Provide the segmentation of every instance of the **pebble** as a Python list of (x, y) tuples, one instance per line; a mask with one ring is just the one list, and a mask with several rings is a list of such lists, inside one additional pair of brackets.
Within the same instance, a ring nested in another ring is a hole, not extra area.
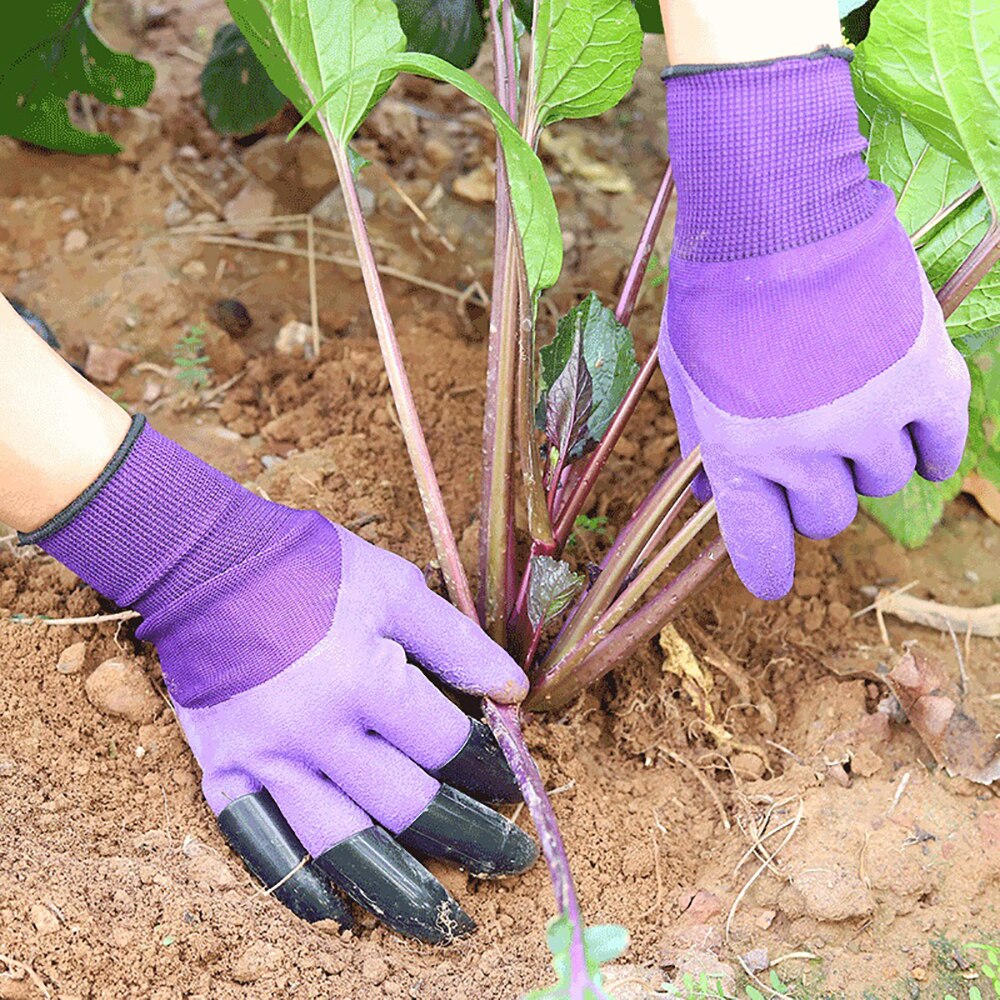
[(164, 212), (164, 224), (170, 227), (180, 226), (191, 220), (192, 216), (191, 208), (182, 200), (178, 198), (169, 203)]
[(300, 180), (304, 188), (315, 190), (324, 190), (339, 182), (326, 140), (307, 131), (302, 133), (295, 144), (299, 167)]
[(80, 220), (80, 212), (73, 206), (65, 208), (60, 215), (60, 221), (66, 224)]
[(181, 269), (181, 273), (187, 277), (197, 280), (203, 279), (207, 276), (208, 270), (206, 265), (200, 259), (193, 259), (185, 264)]
[(219, 857), (205, 850), (190, 860), (188, 867), (192, 880), (211, 887), (222, 888), (231, 887), (236, 883), (236, 879), (228, 865)]
[(74, 674), (79, 673), (83, 666), (87, 650), (87, 644), (83, 641), (79, 641), (65, 648), (60, 655), (56, 665), (56, 670), (63, 674)]
[(65, 236), (62, 250), (66, 253), (74, 253), (83, 250), (89, 243), (89, 236), (83, 229), (77, 228), (73, 228)]
[(313, 331), (310, 325), (297, 320), (292, 320), (284, 325), (280, 330), (275, 341), (275, 350), (286, 355), (303, 355), (308, 358), (313, 356)]
[(461, 198), (474, 203), (491, 203), (495, 196), (495, 168), (492, 162), (481, 164), (470, 172), (456, 178), (452, 186), (454, 194)]
[(115, 382), (121, 374), (125, 367), (129, 365), (133, 359), (131, 354), (119, 348), (99, 344), (91, 343), (88, 347), (84, 368), (85, 375), (93, 381), (108, 384)]
[(35, 903), (31, 908), (29, 912), (30, 919), (37, 932), (41, 935), (45, 935), (53, 933), (59, 930), (59, 923), (58, 919), (52, 911), (46, 906), (40, 903)]
[(224, 207), (224, 216), (227, 222), (245, 226), (238, 230), (238, 235), (245, 238), (252, 238), (257, 235), (258, 229), (252, 225), (254, 221), (272, 216), (275, 208), (276, 196), (274, 191), (255, 180), (248, 180), (240, 190)]
[(0, 777), (6, 777), (12, 775), (15, 769), (15, 764), (13, 760), (5, 757), (0, 757)]
[[(346, 217), (346, 210), (342, 193), (338, 187), (334, 187), (318, 202), (314, 205), (310, 212), (315, 220), (332, 224), (341, 223)], [(374, 212), (376, 205), (376, 196), (372, 190), (359, 182), (357, 186), (358, 195), (363, 214), (367, 216)]]
[(163, 707), (162, 702), (155, 692), (147, 676), (136, 662), (120, 658), (112, 658), (99, 665), (85, 682), (85, 690), (88, 698), (97, 709), (107, 715), (118, 716), (135, 723), (148, 723), (159, 715)]

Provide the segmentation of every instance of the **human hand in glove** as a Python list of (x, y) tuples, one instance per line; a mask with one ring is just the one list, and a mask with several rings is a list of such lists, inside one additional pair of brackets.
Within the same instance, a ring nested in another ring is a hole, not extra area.
[(881, 498), (902, 489), (915, 470), (929, 481), (949, 478), (959, 466), (967, 433), (970, 384), (967, 366), (948, 338), (942, 314), (906, 234), (894, 215), (894, 194), (867, 176), (846, 50), (821, 49), (810, 55), (723, 66), (677, 65), (666, 72), (669, 148), (677, 189), (677, 220), (659, 351), (685, 455), (700, 444), (705, 473), (694, 484), (699, 498), (716, 497), (719, 523), (736, 571), (750, 591), (762, 598), (781, 598), (793, 584), (795, 531), (812, 538), (831, 538), (849, 525), (857, 512), (857, 493)]
[(203, 791), (227, 840), (257, 877), (294, 912), (308, 921), (330, 918), (349, 926), (350, 913), (331, 883), (395, 930), (437, 944), (473, 930), (473, 921), (414, 855), (446, 859), (481, 877), (524, 872), (538, 856), (533, 840), (503, 817), (476, 801), (516, 801), (518, 788), (488, 728), (466, 715), (429, 677), (464, 692), (513, 703), (525, 696), (528, 681), (518, 666), (471, 621), (427, 587), (419, 568), (313, 513), (293, 510), (258, 497), (161, 435), (139, 417), (98, 480), (55, 518), (21, 540), (38, 544), (118, 605), (137, 609), (144, 617), (136, 635), (155, 644), (178, 718), (203, 772)]

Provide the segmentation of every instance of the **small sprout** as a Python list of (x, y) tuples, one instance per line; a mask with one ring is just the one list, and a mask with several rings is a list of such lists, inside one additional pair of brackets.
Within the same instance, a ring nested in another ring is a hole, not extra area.
[(177, 370), (176, 379), (194, 390), (202, 389), (211, 382), (213, 373), (207, 356), (203, 352), (206, 330), (200, 326), (192, 326), (188, 334), (180, 339), (175, 347), (173, 360)]

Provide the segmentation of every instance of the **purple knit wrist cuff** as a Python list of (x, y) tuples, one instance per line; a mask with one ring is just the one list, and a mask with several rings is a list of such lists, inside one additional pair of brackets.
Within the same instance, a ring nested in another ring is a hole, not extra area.
[(848, 60), (829, 50), (820, 54), (721, 68), (677, 67), (669, 72), (666, 86), (669, 150), (679, 197), (673, 254), (683, 259), (708, 262), (740, 260), (806, 245), (852, 228), (870, 216), (879, 202), (878, 186), (870, 181), (861, 154), (866, 144), (860, 134)]
[(139, 611), (144, 619), (136, 635), (157, 645), (170, 694), (183, 706), (213, 704), (275, 676), (315, 644), (330, 626), (340, 581), (340, 547), (336, 529), (317, 513), (293, 510), (261, 498), (162, 435), (137, 416), (121, 446), (93, 485), (37, 532), (21, 536), (21, 542), (37, 544), (117, 605)]

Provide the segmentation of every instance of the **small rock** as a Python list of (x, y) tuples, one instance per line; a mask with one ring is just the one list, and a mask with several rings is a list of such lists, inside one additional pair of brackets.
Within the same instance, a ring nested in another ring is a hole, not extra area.
[(68, 207), (60, 213), (60, 221), (66, 224), (80, 220), (80, 212), (74, 207)]
[(312, 190), (325, 190), (338, 183), (338, 178), (326, 141), (319, 136), (305, 130), (294, 145), (299, 165), (299, 175), (303, 187)]
[(201, 159), (201, 153), (194, 145), (186, 144), (177, 149), (176, 154), (179, 159), (190, 161), (196, 161)]
[(456, 195), (473, 203), (492, 203), (495, 196), (495, 182), (496, 172), (494, 163), (490, 161), (478, 166), (470, 172), (455, 179), (453, 183), (453, 190)]
[(193, 259), (185, 264), (181, 269), (181, 273), (190, 278), (197, 280), (203, 279), (207, 276), (208, 270), (206, 265), (200, 259)]
[(4, 757), (0, 757), (0, 777), (6, 777), (12, 775), (15, 769), (15, 762), (9, 758)]
[(162, 383), (149, 379), (145, 384), (142, 395), (142, 402), (147, 405), (156, 401), (162, 395), (163, 387)]
[(722, 911), (722, 905), (717, 896), (705, 890), (699, 890), (694, 896), (689, 906), (685, 911), (685, 916), (697, 923), (703, 924), (708, 922), (713, 917), (719, 915)]
[(59, 923), (58, 919), (52, 911), (46, 906), (40, 903), (35, 903), (31, 908), (29, 912), (31, 922), (37, 932), (42, 935), (46, 935), (56, 932), (59, 928)]
[(99, 665), (85, 682), (85, 690), (88, 698), (99, 711), (109, 715), (122, 717), (134, 723), (148, 723), (159, 715), (163, 706), (147, 676), (136, 662), (119, 658), (112, 658)]
[(224, 299), (216, 302), (213, 311), (216, 323), (232, 337), (237, 339), (249, 331), (253, 324), (252, 318), (243, 303), (235, 299)]
[(62, 250), (66, 253), (74, 253), (83, 250), (89, 243), (89, 236), (83, 229), (77, 228), (73, 228), (65, 236)]
[(283, 952), (278, 948), (264, 942), (255, 942), (237, 959), (233, 966), (231, 976), (236, 982), (247, 984), (255, 982), (268, 972), (275, 970), (279, 967), (284, 957)]
[(74, 674), (80, 672), (83, 666), (87, 650), (87, 644), (83, 641), (79, 641), (65, 648), (60, 655), (56, 665), (56, 670), (63, 674)]
[(181, 199), (177, 198), (170, 202), (164, 211), (164, 223), (169, 227), (174, 227), (182, 225), (191, 220), (192, 216), (191, 208)]
[(749, 972), (754, 974), (766, 971), (769, 967), (770, 963), (767, 949), (763, 948), (757, 948), (746, 953), (742, 958), (743, 965)]
[[(817, 866), (793, 876), (790, 888), (801, 895), (805, 913), (817, 920), (837, 922), (867, 916), (875, 909), (875, 901), (870, 890), (856, 873), (830, 865), (824, 868), (818, 867), (824, 859), (816, 859)], [(781, 896), (784, 901), (786, 889)]]
[(273, 215), (276, 198), (274, 191), (254, 180), (246, 182), (237, 194), (224, 207), (224, 216), (227, 221), (243, 227), (238, 230), (238, 235), (245, 238), (253, 238), (259, 231), (251, 224), (255, 221), (268, 218)]
[(84, 367), (84, 374), (93, 381), (109, 384), (116, 381), (126, 366), (132, 362), (132, 355), (121, 349), (100, 344), (93, 343), (88, 345), (88, 349)]
[(777, 912), (772, 909), (763, 909), (758, 911), (754, 919), (756, 926), (762, 930), (766, 930), (770, 928), (777, 916)]
[(284, 325), (280, 330), (275, 341), (275, 350), (282, 354), (291, 355), (301, 354), (308, 358), (313, 356), (313, 331), (310, 325), (297, 320), (292, 320)]
[[(267, 135), (244, 150), (242, 156), (243, 165), (261, 181), (267, 185), (289, 175), (294, 163), (295, 151), (292, 145), (288, 143), (283, 135)], [(327, 156), (329, 160), (329, 150)]]
[(423, 151), (425, 159), (436, 169), (440, 171), (450, 166), (455, 161), (455, 152), (452, 146), (443, 140), (435, 138), (430, 138), (424, 144)]
[[(342, 223), (346, 217), (346, 210), (343, 197), (339, 187), (335, 187), (326, 194), (310, 211), (315, 220), (332, 224)], [(363, 214), (367, 216), (374, 212), (377, 202), (374, 192), (365, 185), (358, 183), (357, 187), (359, 199)]]
[(151, 150), (163, 133), (163, 123), (160, 115), (146, 108), (129, 108), (123, 124), (116, 132), (115, 137), (122, 148), (117, 155), (118, 162), (129, 165), (138, 165)]
[(269, 470), (285, 460), (279, 456), (268, 454), (261, 456), (260, 460), (263, 467), (267, 470)]

